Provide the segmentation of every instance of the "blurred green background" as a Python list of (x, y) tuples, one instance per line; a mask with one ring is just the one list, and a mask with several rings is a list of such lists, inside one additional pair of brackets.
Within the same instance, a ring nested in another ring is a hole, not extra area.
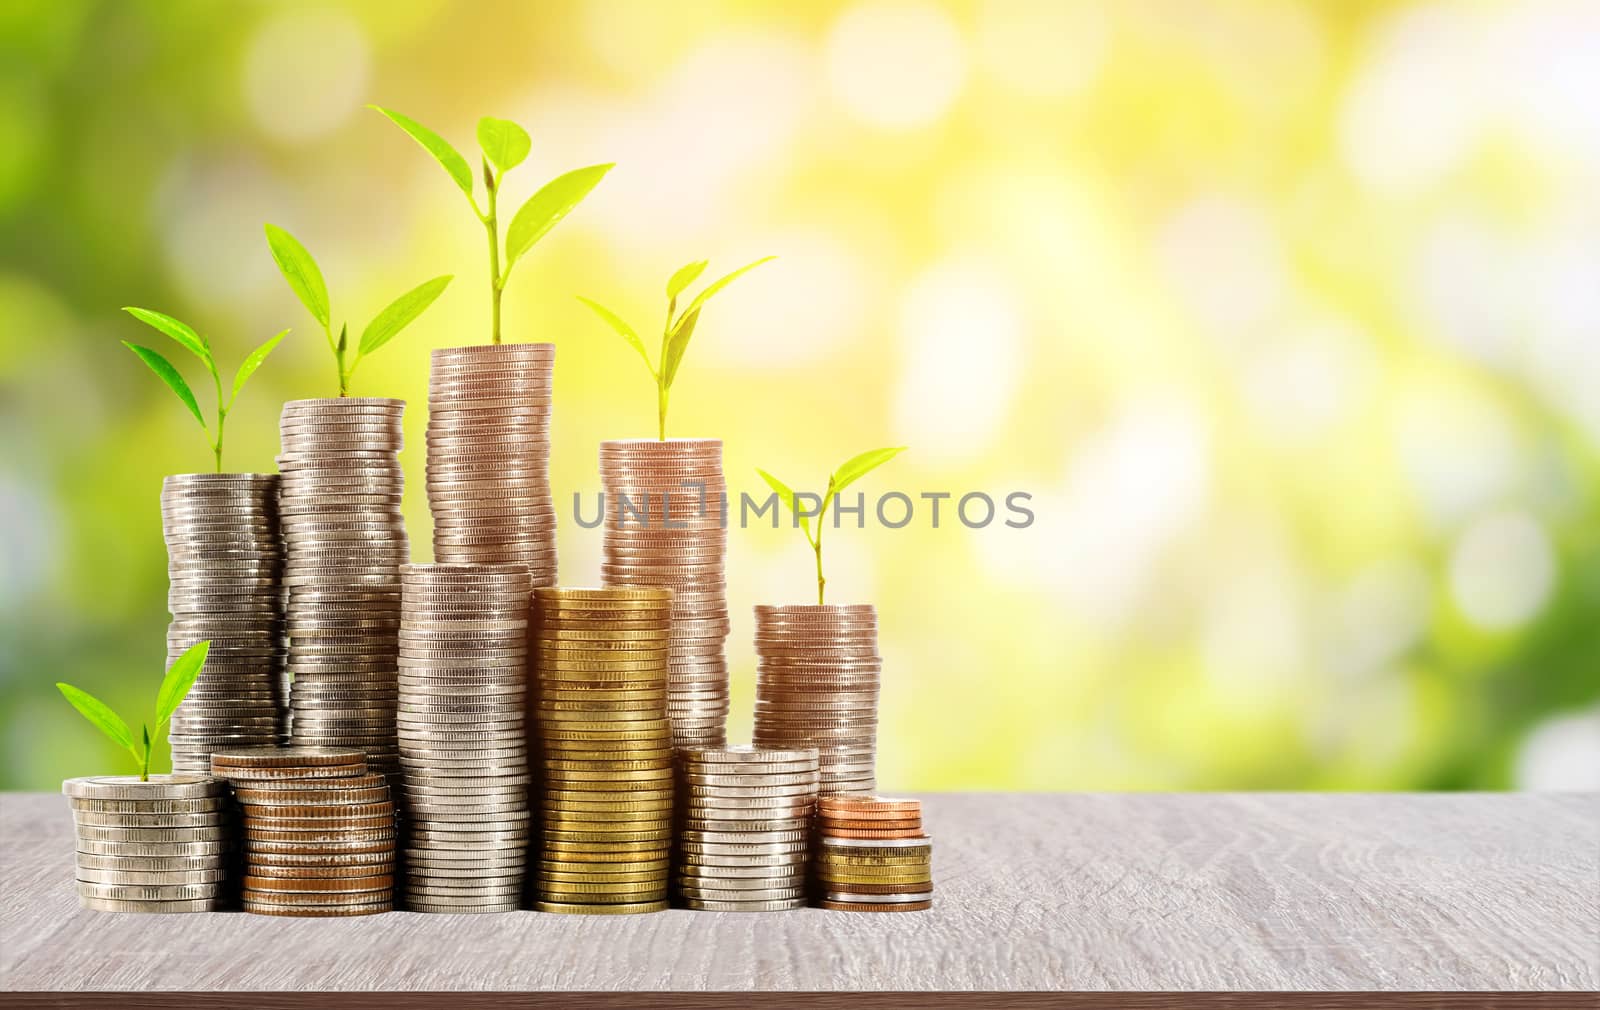
[[(482, 234), (442, 171), (364, 102), (405, 110), (468, 150), (478, 114), (519, 119), (535, 141), (503, 204), (570, 166), (616, 160), (613, 175), (517, 268), (506, 301), (508, 338), (559, 345), (554, 480), (565, 517), (574, 491), (594, 492), (597, 441), (652, 434), (653, 390), (630, 351), (573, 300), (583, 292), (639, 321), (657, 318), (661, 281), (679, 263), (709, 255), (713, 272), (770, 252), (782, 258), (724, 293), (703, 320), (674, 397), (671, 434), (725, 437), (732, 486), (757, 492), (756, 465), (813, 489), (845, 455), (883, 443), (912, 445), (865, 490), (1032, 492), (1033, 527), (968, 530), (955, 522), (829, 533), (832, 598), (879, 605), (886, 667), (879, 780), (896, 789), (1413, 789), (1594, 787), (1600, 774), (1600, 61), (1600, 16), (1594, 3), (958, 2), (565, 2), (9, 0), (0, 11), (0, 716), (0, 787), (54, 789), (62, 777), (124, 768), (50, 686), (67, 679), (135, 712), (150, 704), (163, 656), (165, 564), (156, 502), (162, 474), (207, 468), (207, 449), (188, 416), (117, 341), (158, 338), (118, 311), (126, 303), (162, 308), (202, 328), (230, 362), (285, 325), (295, 328), (229, 421), (229, 469), (272, 470), (279, 402), (333, 392), (332, 362), (318, 332), (276, 275), (260, 231), (268, 219), (298, 233), (324, 264), (337, 313), (361, 323), (403, 288), (445, 271), (459, 279), (418, 324), (360, 370), (354, 393), (408, 398), (408, 513), (416, 558), (429, 557), (429, 522), (421, 487), (427, 349), (486, 339)], [(812, 584), (800, 535), (760, 528), (731, 534), (733, 739), (748, 739), (754, 680), (750, 604), (806, 600)], [(596, 581), (600, 535), (566, 521), (560, 537), (563, 582)]]

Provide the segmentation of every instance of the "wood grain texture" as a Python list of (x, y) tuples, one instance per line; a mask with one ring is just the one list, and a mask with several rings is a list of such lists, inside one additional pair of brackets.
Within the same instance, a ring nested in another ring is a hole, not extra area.
[(79, 910), (72, 884), (72, 828), (64, 797), (6, 793), (0, 801), (0, 987), (9, 990), (581, 990), (600, 991), (1015, 990), (1592, 990), (1600, 979), (1600, 797), (1592, 795), (1437, 795), (1162, 794), (942, 795), (925, 800), (926, 820), (935, 839), (936, 906), (931, 912), (893, 916), (803, 910), (769, 914), (662, 913), (648, 916), (583, 918), (524, 913), (478, 916), (389, 915), (349, 920), (290, 920), (229, 913), (124, 917)]

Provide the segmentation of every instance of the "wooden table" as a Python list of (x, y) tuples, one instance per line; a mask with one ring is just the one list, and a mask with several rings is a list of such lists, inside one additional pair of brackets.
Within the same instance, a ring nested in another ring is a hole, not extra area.
[(1568, 794), (1191, 794), (936, 795), (926, 798), (926, 819), (935, 842), (936, 902), (931, 913), (884, 915), (807, 910), (766, 914), (670, 912), (642, 916), (586, 918), (530, 912), (463, 917), (397, 913), (359, 919), (279, 919), (232, 913), (126, 917), (79, 910), (73, 888), (73, 836), (66, 800), (59, 795), (9, 794), (0, 797), (0, 988), (8, 990), (581, 990), (594, 991), (1113, 990), (1085, 1005), (1108, 1005), (1119, 991), (1423, 990), (1540, 991), (1560, 1004), (1600, 981), (1600, 796)]

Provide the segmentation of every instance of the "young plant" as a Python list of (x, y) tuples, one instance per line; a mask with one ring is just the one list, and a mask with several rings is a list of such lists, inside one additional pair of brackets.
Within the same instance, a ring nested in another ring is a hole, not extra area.
[(666, 285), (667, 309), (660, 343), (659, 366), (653, 363), (644, 343), (635, 330), (615, 312), (588, 298), (580, 296), (578, 300), (587, 306), (603, 321), (634, 348), (643, 360), (656, 385), (658, 414), (658, 439), (664, 442), (670, 388), (677, 374), (705, 303), (741, 275), (775, 258), (768, 256), (743, 266), (710, 284), (696, 296), (682, 312), (677, 311), (677, 300), (706, 268), (709, 261), (703, 260), (685, 265), (672, 275)]
[(150, 348), (127, 341), (123, 341), (177, 396), (199, 423), (208, 436), (214, 457), (216, 472), (222, 472), (223, 440), (226, 419), (245, 383), (290, 330), (286, 329), (252, 351), (240, 365), (233, 378), (231, 393), (225, 400), (220, 375), (207, 339), (190, 326), (170, 316), (148, 309), (129, 306), (123, 310), (169, 337), (200, 360), (213, 380), (217, 401), (217, 414), (214, 437), (190, 387), (175, 367), (163, 356)]
[(505, 175), (527, 158), (532, 141), (524, 129), (512, 121), (488, 117), (480, 118), (475, 134), (482, 153), (481, 168), (485, 190), (484, 205), (478, 203), (472, 169), (464, 156), (438, 134), (403, 114), (374, 105), (369, 105), (405, 131), (443, 167), (463, 193), (487, 235), (491, 308), (491, 343), (501, 344), (501, 298), (513, 266), (532, 246), (573, 210), (614, 166), (608, 163), (573, 170), (555, 178), (527, 199), (512, 218), (506, 231), (503, 256), (499, 228), (499, 196)]
[(167, 725), (175, 711), (189, 692), (203, 668), (211, 642), (201, 641), (188, 649), (168, 669), (159, 688), (156, 703), (156, 718), (154, 734), (148, 724), (142, 725), (142, 746), (136, 743), (128, 724), (105, 704), (91, 695), (71, 685), (58, 682), (57, 687), (69, 703), (111, 740), (129, 751), (137, 762), (141, 781), (148, 781), (153, 736), (158, 737)]
[(264, 226), (273, 259), (291, 289), (323, 329), (337, 366), (339, 397), (347, 397), (351, 378), (362, 357), (381, 348), (429, 307), (453, 279), (452, 275), (444, 275), (427, 281), (397, 298), (379, 313), (364, 329), (353, 354), (349, 356), (348, 324), (342, 324), (336, 340), (333, 334), (329, 296), (323, 276), (315, 260), (300, 242), (286, 230), (269, 223)]
[[(843, 489), (905, 450), (905, 446), (876, 449), (859, 454), (840, 465), (829, 477), (826, 491), (815, 513), (800, 507), (795, 492), (772, 474), (758, 468), (757, 472), (777, 495), (782, 503), (793, 515), (815, 555), (818, 606), (823, 605), (826, 585), (822, 560), (822, 538), (823, 520), (830, 502), (835, 503), (835, 522), (837, 527), (837, 496)], [(817, 519), (817, 529), (813, 536), (809, 518)]]

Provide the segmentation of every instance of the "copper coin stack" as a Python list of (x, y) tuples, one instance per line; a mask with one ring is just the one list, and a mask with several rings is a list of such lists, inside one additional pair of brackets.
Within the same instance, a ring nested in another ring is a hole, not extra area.
[(876, 610), (870, 605), (755, 606), (758, 663), (754, 734), (757, 747), (817, 748), (821, 762), (821, 793), (871, 792), (875, 787), (875, 752), (881, 660), (877, 650)]
[(367, 771), (362, 751), (352, 748), (288, 747), (218, 751), (212, 755), (214, 774), (228, 781), (243, 813), (245, 860), (242, 897), (244, 911), (267, 915), (327, 917), (364, 915), (392, 910), (395, 875), (396, 836), (395, 811), (385, 777)]
[(869, 796), (822, 796), (818, 802), (818, 846), (816, 871), (820, 906), (831, 910), (884, 912), (917, 911), (932, 907), (931, 840), (923, 831), (920, 801)]
[(80, 906), (88, 909), (118, 912), (182, 912), (215, 910), (224, 906), (223, 890), (232, 834), (225, 783), (208, 776), (177, 774), (151, 776), (145, 782), (132, 775), (69, 779), (62, 784), (72, 809), (76, 836), (76, 875)]
[(427, 433), (427, 492), (434, 523), (434, 555), (440, 563), (516, 563), (526, 566), (536, 587), (556, 582), (556, 514), (548, 476), (554, 344), (505, 344), (441, 349), (432, 352)]
[(774, 750), (740, 746), (720, 749), (691, 749), (678, 752), (681, 827), (678, 836), (676, 891), (687, 908), (716, 911), (778, 911), (806, 906), (808, 834), (819, 785), (818, 756), (815, 750)]
[(276, 474), (176, 474), (163, 480), (161, 499), (163, 532), (169, 558), (168, 606), (172, 616), (167, 637), (169, 665), (200, 640), (212, 643), (202, 673), (172, 718), (169, 736), (174, 772), (208, 775), (210, 751), (218, 747), (277, 743), (281, 731), (284, 669), (282, 586), (283, 551), (278, 518), (279, 478)]
[(724, 746), (729, 700), (725, 640), (729, 630), (725, 570), (727, 532), (724, 520), (726, 485), (722, 470), (722, 442), (715, 439), (664, 440), (626, 440), (601, 442), (599, 459), (606, 515), (601, 580), (607, 586), (665, 587), (673, 591), (668, 708), (676, 748), (713, 748)]
[(658, 911), (667, 908), (673, 789), (671, 732), (667, 718), (668, 634), (671, 594), (663, 589), (583, 589), (539, 588), (534, 590), (536, 695), (531, 722), (537, 729), (543, 802), (540, 859), (534, 871), (534, 909), (551, 912), (609, 914)]
[(403, 400), (342, 398), (286, 402), (280, 422), (282, 487), (280, 509), (286, 552), (288, 667), (291, 677), (289, 737), (297, 745), (361, 748), (373, 770), (394, 778), (400, 772), (395, 726), (397, 690), (397, 634), (400, 616), (399, 566), (409, 561), (409, 546), (400, 509), (404, 477), (396, 455), (402, 447)]
[(466, 913), (516, 910), (522, 895), (531, 821), (528, 799), (530, 778), (525, 732), (529, 573), (522, 564), (436, 564), (402, 566), (403, 604), (400, 646), (399, 741), (403, 771), (402, 801), (406, 822), (404, 901), (412, 911)]

